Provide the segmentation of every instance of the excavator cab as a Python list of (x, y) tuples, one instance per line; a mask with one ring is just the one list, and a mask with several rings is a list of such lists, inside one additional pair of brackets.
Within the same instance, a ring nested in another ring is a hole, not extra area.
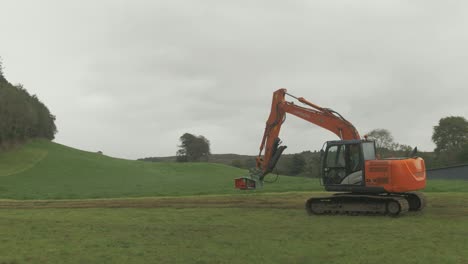
[[(365, 186), (365, 160), (375, 160), (376, 158), (375, 144), (373, 141), (361, 140), (339, 140), (337, 141), (330, 141), (326, 142), (325, 149), (322, 153), (322, 161), (321, 172), (323, 185), (328, 186), (341, 186), (345, 185), (352, 186)], [(349, 186), (345, 189), (348, 190)]]

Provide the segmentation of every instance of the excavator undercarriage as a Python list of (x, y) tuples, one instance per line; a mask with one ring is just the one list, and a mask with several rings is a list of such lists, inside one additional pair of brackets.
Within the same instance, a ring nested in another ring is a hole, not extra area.
[(424, 195), (419, 192), (409, 192), (411, 193), (391, 194), (383, 194), (375, 195), (351, 193), (337, 193), (331, 196), (323, 197), (316, 197), (308, 199), (305, 205), (305, 209), (309, 215), (333, 215), (337, 214), (354, 215), (380, 215), (399, 216), (404, 214), (409, 211), (420, 211), (425, 207), (426, 201)]

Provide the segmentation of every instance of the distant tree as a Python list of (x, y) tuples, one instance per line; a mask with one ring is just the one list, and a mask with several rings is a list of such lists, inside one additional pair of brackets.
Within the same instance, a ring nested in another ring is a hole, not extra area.
[(36, 95), (30, 95), (23, 85), (19, 84), (15, 85), (10, 84), (2, 75), (0, 78), (0, 145), (6, 145), (31, 138), (43, 138), (53, 140), (57, 130), (55, 123), (55, 116), (52, 115), (47, 107), (40, 101)]
[(374, 129), (367, 134), (368, 138), (375, 141), (376, 147), (377, 152), (383, 157), (394, 156), (404, 156), (409, 155), (413, 149), (411, 146), (395, 142), (394, 139), (389, 130), (385, 129)]
[(234, 160), (232, 160), (231, 165), (238, 168), (242, 168), (243, 166), (242, 162), (240, 161), (242, 160), (236, 159)]
[(0, 56), (0, 79), (4, 79), (3, 66), (2, 58)]
[(468, 139), (468, 121), (464, 117), (458, 116), (451, 116), (440, 119), (438, 125), (434, 127), (432, 138), (433, 141), (436, 145), (435, 151), (436, 155), (437, 165), (441, 166), (445, 166), (468, 161), (467, 157)]
[(197, 162), (201, 160), (207, 161), (210, 154), (210, 141), (203, 136), (196, 136), (189, 133), (184, 133), (180, 138), (181, 145), (179, 145), (179, 149), (176, 154), (177, 156), (177, 161), (182, 162)]
[(375, 141), (376, 147), (378, 149), (382, 149), (391, 150), (393, 149), (395, 145), (393, 137), (388, 129), (375, 129), (367, 133), (368, 138)]
[(301, 154), (294, 154), (289, 162), (288, 171), (290, 175), (297, 175), (302, 172), (303, 172), (306, 164), (306, 162), (304, 158)]
[(245, 167), (246, 168), (248, 169), (256, 167), (256, 162), (255, 158), (247, 158), (246, 160), (245, 158), (243, 163)]
[(439, 153), (441, 152), (454, 151), (458, 152), (462, 150), (464, 145), (468, 143), (468, 121), (464, 117), (458, 116), (451, 116), (440, 119), (438, 125), (434, 127), (432, 139), (436, 145), (435, 152)]
[(306, 164), (304, 168), (304, 174), (308, 177), (320, 177), (321, 159), (321, 155), (320, 153), (316, 151), (312, 152), (308, 151), (307, 151), (300, 153), (305, 157), (306, 163)]
[(408, 145), (395, 143), (394, 149), (397, 151), (409, 152), (413, 150), (413, 147), (412, 147)]
[(184, 149), (179, 149), (176, 153), (176, 161), (179, 162), (188, 162), (188, 157), (186, 153), (186, 150)]
[(467, 143), (463, 145), (462, 149), (458, 155), (458, 163), (468, 163), (468, 143)]

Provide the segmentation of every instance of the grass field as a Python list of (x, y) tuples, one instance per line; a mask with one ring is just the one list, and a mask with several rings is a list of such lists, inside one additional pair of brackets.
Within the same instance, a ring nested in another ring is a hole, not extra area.
[[(78, 150), (61, 145), (44, 141), (38, 140), (29, 143), (16, 150), (5, 153), (0, 153), (0, 199), (75, 199), (102, 198), (166, 196), (206, 195), (213, 194), (239, 194), (233, 187), (233, 179), (248, 174), (245, 170), (219, 164), (201, 163), (155, 163), (117, 159), (94, 153)], [(262, 189), (255, 192), (322, 191), (318, 179), (279, 176), (278, 182), (268, 184)], [(425, 191), (468, 191), (468, 182), (464, 181), (431, 181)]]
[(263, 190), (251, 192), (233, 190), (233, 178), (245, 175), (245, 171), (218, 164), (149, 163), (117, 159), (82, 151), (43, 141), (34, 141), (16, 150), (0, 154), (0, 203), (0, 263), (308, 263), (468, 263), (468, 181), (429, 181), (425, 191), (428, 198), (428, 207), (422, 212), (408, 214), (399, 218), (355, 216), (307, 216), (303, 208), (305, 199), (312, 196), (324, 195), (317, 179), (281, 177), (277, 183), (267, 184)]
[(43, 209), (1, 209), (0, 226), (0, 263), (72, 263), (384, 263), (468, 263), (468, 194), (428, 193), (429, 207), (423, 213), (411, 213), (399, 218), (375, 216), (332, 216), (308, 217), (302, 207), (303, 201), (310, 195), (302, 193), (284, 193), (280, 194), (258, 194), (249, 196), (215, 196), (170, 198), (142, 198), (118, 201), (106, 200), (107, 205), (117, 202), (122, 208), (99, 208), (77, 209), (66, 208), (67, 204), (38, 204), (29, 206)]
[[(238, 191), (233, 188), (233, 179), (247, 174), (247, 171), (225, 165), (205, 163), (155, 163), (111, 158), (100, 154), (82, 151), (57, 144), (39, 140), (31, 142), (16, 150), (0, 154), (0, 198), (19, 199), (72, 199), (95, 198), (133, 197), (156, 196), (199, 195), (208, 194), (234, 194)], [(260, 190), (260, 192), (321, 190), (317, 179), (281, 177), (278, 184), (271, 184), (267, 190)]]

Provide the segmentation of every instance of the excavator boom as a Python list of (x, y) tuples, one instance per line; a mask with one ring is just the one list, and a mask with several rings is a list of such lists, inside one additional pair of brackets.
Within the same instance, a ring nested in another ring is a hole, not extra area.
[[(328, 108), (324, 108), (310, 102), (302, 97), (297, 97), (287, 93), (287, 89), (282, 88), (274, 92), (272, 101), (270, 114), (267, 120), (262, 140), (260, 146), (260, 150), (256, 160), (256, 168), (251, 171), (251, 176), (239, 178), (235, 180), (236, 188), (243, 189), (252, 189), (257, 187), (257, 185), (262, 185), (264, 177), (273, 170), (286, 146), (280, 146), (281, 142), (279, 138), (281, 127), (286, 118), (286, 114), (291, 114), (330, 131), (337, 135), (341, 140), (356, 139), (360, 139), (360, 135), (354, 126), (342, 116), (334, 110)], [(299, 106), (286, 100), (287, 95), (305, 105)]]
[[(281, 127), (286, 117), (286, 114), (291, 114), (330, 131), (337, 135), (341, 140), (356, 139), (360, 139), (360, 135), (354, 126), (348, 121), (336, 112), (328, 108), (323, 108), (312, 103), (301, 97), (299, 98), (288, 94), (286, 89), (278, 89), (273, 95), (271, 110), (269, 117), (267, 121), (264, 133), (260, 147), (260, 151), (256, 161), (257, 169), (262, 171), (262, 177), (271, 172), (285, 147), (279, 147), (279, 135)], [(292, 102), (285, 101), (287, 95), (306, 105), (306, 107), (296, 105)], [(262, 158), (263, 149), (265, 152)]]

